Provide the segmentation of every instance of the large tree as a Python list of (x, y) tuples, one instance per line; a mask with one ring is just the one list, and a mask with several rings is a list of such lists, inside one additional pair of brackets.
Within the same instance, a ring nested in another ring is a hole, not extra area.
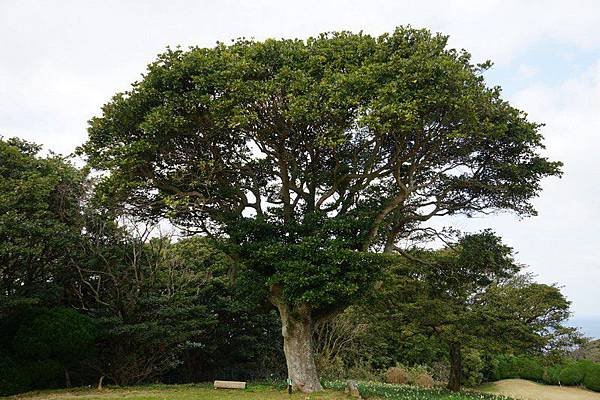
[(542, 177), (559, 174), (560, 165), (541, 156), (542, 140), (538, 124), (528, 121), (525, 114), (501, 99), (499, 88), (486, 87), (482, 74), (491, 64), (473, 64), (468, 53), (447, 48), (447, 37), (424, 30), (402, 28), (379, 37), (345, 32), (326, 34), (304, 40), (236, 41), (214, 47), (170, 50), (160, 55), (130, 91), (117, 94), (103, 109), (102, 115), (90, 121), (88, 142), (81, 149), (94, 169), (109, 171), (99, 189), (124, 201), (131, 211), (152, 219), (165, 217), (188, 230), (230, 240), (232, 257), (254, 272), (269, 290), (269, 298), (280, 312), (289, 375), (297, 389), (308, 392), (321, 389), (312, 354), (311, 332), (313, 324), (342, 310), (369, 285), (388, 258), (375, 254), (400, 250), (399, 240), (409, 238), (427, 219), (443, 215), (511, 210), (526, 216), (534, 213), (530, 200), (538, 194)]

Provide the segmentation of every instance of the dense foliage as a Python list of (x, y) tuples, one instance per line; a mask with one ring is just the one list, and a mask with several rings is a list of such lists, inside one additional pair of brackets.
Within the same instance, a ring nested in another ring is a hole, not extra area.
[[(41, 147), (18, 139), (4, 140), (0, 137), (0, 333), (0, 395), (33, 387), (42, 387), (59, 384), (69, 380), (68, 371), (80, 358), (84, 358), (87, 350), (94, 337), (94, 329), (86, 320), (70, 310), (60, 309), (48, 310), (72, 301), (72, 293), (68, 290), (74, 274), (67, 266), (77, 252), (77, 244), (83, 224), (80, 211), (80, 202), (85, 192), (84, 175), (62, 157), (51, 154), (46, 157), (36, 157)], [(69, 338), (73, 340), (72, 346), (68, 343)]]
[(107, 206), (88, 196), (88, 183), (80, 172), (60, 156), (38, 156), (39, 147), (21, 140), (0, 140), (0, 185), (8, 189), (0, 195), (1, 206), (0, 229), (5, 239), (0, 246), (1, 269), (0, 316), (0, 394), (9, 394), (30, 389), (97, 383), (102, 376), (105, 383), (130, 384), (161, 378), (173, 381), (197, 381), (222, 376), (241, 378), (264, 378), (272, 374), (282, 374), (278, 318), (254, 296), (247, 277), (231, 277), (232, 261), (213, 242), (202, 238), (181, 239), (177, 242), (141, 225), (131, 223), (119, 224)]
[(70, 294), (64, 292), (63, 287), (70, 277), (62, 266), (70, 262), (70, 254), (75, 251), (75, 244), (79, 236), (82, 226), (80, 210), (80, 201), (84, 193), (84, 175), (60, 156), (36, 157), (41, 148), (34, 144), (17, 139), (4, 140), (0, 137), (0, 314), (8, 312), (11, 308), (40, 301), (46, 304), (57, 304)]
[(595, 391), (600, 392), (600, 363), (595, 363), (587, 368), (584, 378), (583, 382), (585, 387), (591, 390)]

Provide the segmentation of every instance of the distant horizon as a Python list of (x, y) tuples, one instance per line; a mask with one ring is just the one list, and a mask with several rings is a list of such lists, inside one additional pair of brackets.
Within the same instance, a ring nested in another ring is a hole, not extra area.
[(568, 321), (566, 325), (574, 327), (579, 328), (584, 335), (595, 340), (600, 338), (600, 317), (586, 316), (581, 317), (573, 316)]

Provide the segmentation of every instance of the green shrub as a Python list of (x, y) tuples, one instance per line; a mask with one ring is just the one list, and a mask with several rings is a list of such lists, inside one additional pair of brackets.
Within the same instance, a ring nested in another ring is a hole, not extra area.
[(481, 356), (480, 352), (476, 351), (464, 351), (462, 359), (462, 378), (464, 385), (472, 387), (477, 386), (481, 384), (483, 380), (483, 371), (485, 364)]
[(573, 386), (581, 384), (583, 382), (585, 375), (584, 367), (577, 363), (572, 363), (567, 365), (560, 371), (559, 378), (560, 384), (568, 386)]
[(92, 354), (96, 332), (94, 321), (70, 308), (56, 308), (40, 314), (30, 321), (21, 325), (15, 336), (13, 344), (16, 351), (20, 357), (28, 358), (33, 360), (52, 359), (57, 360), (66, 365), (79, 362)]
[(7, 357), (2, 357), (0, 360), (0, 396), (10, 395), (20, 393), (34, 389), (41, 389), (58, 387), (62, 384), (64, 379), (62, 366), (59, 362), (51, 360), (35, 361), (21, 360), (17, 362)]
[(516, 375), (520, 378), (539, 382), (543, 381), (544, 369), (541, 363), (537, 359), (525, 356), (515, 358)]
[(496, 380), (518, 378), (536, 381), (545, 381), (545, 372), (543, 366), (539, 359), (525, 356), (501, 355), (494, 358), (491, 362), (491, 379)]
[(89, 359), (93, 354), (96, 331), (94, 321), (70, 308), (56, 308), (51, 310), (37, 312), (28, 318), (23, 318), (18, 325), (13, 328), (11, 338), (4, 338), (4, 346), (11, 355), (0, 358), (0, 395), (13, 394), (33, 389), (59, 387), (65, 383), (64, 370), (81, 366), (81, 361)]
[(591, 390), (595, 391), (600, 392), (600, 363), (594, 363), (588, 366), (586, 370), (585, 377), (583, 382), (585, 387)]
[(501, 355), (492, 360), (492, 371), (491, 376), (493, 380), (500, 380), (504, 379), (517, 378), (519, 377), (517, 372), (516, 363), (516, 357), (509, 355)]
[(590, 360), (577, 360), (575, 363), (579, 365), (582, 369), (584, 373), (584, 377), (588, 372), (596, 363)]
[(554, 385), (558, 385), (560, 382), (560, 375), (562, 368), (561, 364), (556, 364), (545, 368), (543, 378), (543, 382), (547, 384)]
[(41, 389), (61, 387), (64, 383), (64, 372), (62, 364), (55, 360), (46, 359), (48, 360), (30, 361), (25, 361), (21, 367), (25, 374), (30, 377), (33, 383), (32, 388)]

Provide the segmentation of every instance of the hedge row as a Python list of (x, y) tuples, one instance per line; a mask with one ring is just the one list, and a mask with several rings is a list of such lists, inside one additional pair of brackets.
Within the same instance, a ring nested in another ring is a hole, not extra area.
[(33, 389), (38, 389), (59, 387), (63, 382), (64, 376), (62, 375), (63, 371), (61, 364), (52, 360), (19, 362), (5, 356), (0, 355), (0, 396), (4, 396), (11, 395)]
[(492, 379), (495, 380), (518, 378), (530, 380), (553, 385), (558, 385), (573, 386), (582, 385), (591, 390), (600, 392), (600, 363), (595, 363), (588, 360), (572, 361), (567, 363), (554, 365), (545, 367), (538, 359), (529, 357), (504, 355), (495, 358), (492, 363)]

